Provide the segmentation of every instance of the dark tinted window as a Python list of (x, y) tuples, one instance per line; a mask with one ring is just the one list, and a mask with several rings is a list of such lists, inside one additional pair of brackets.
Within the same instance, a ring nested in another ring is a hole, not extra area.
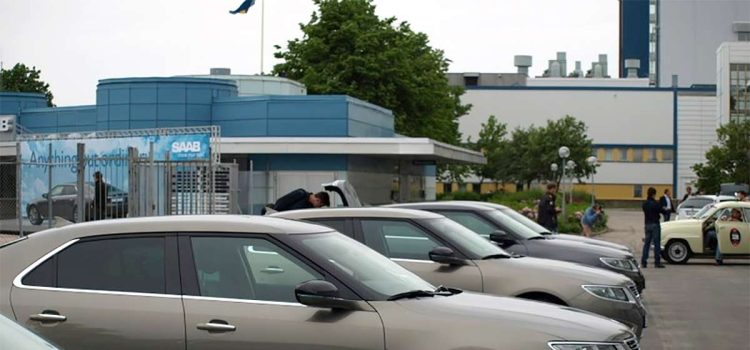
[(498, 230), (494, 226), (476, 214), (471, 212), (447, 211), (436, 211), (436, 212), (445, 216), (454, 221), (487, 238), (489, 238), (490, 234)]
[(29, 286), (56, 287), (56, 269), (55, 258), (50, 258), (38, 266), (23, 278), (22, 283)]
[(127, 238), (86, 241), (75, 244), (61, 252), (58, 256), (57, 283), (59, 288), (70, 288), (130, 292), (165, 293), (165, 240), (161, 237), (147, 237), (145, 238)]

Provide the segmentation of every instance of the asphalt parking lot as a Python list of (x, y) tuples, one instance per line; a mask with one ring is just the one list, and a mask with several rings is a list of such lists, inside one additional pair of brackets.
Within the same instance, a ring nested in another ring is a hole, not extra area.
[[(673, 349), (750, 349), (750, 260), (725, 260), (724, 266), (715, 266), (713, 260), (691, 259), (687, 265), (669, 265), (664, 269), (647, 268), (643, 271), (647, 281), (647, 287), (643, 294), (648, 311), (648, 327), (644, 332), (641, 342), (642, 348), (650, 350)], [(610, 231), (598, 238), (627, 245), (633, 249), (639, 260), (641, 255), (643, 231), (642, 225), (643, 217), (641, 211), (608, 210)], [(649, 260), (649, 266), (653, 266), (653, 260)]]
[[(643, 294), (649, 312), (647, 329), (645, 329), (641, 343), (643, 349), (648, 350), (677, 349), (683, 350), (690, 349), (750, 349), (750, 260), (726, 260), (724, 266), (715, 266), (712, 260), (693, 259), (686, 265), (669, 265), (664, 269), (647, 268), (643, 271), (647, 280), (647, 287)], [(642, 245), (642, 214), (638, 211), (616, 210), (608, 210), (610, 231), (597, 238), (627, 245), (632, 248), (639, 259)], [(16, 237), (8, 235), (0, 235), (0, 244)]]

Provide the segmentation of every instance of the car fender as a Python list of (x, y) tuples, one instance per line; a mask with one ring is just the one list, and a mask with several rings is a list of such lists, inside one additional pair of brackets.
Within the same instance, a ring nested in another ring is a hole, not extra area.
[(665, 222), (661, 223), (661, 246), (666, 247), (670, 240), (683, 240), (687, 242), (692, 252), (697, 253), (703, 253), (703, 244), (702, 223), (700, 220), (690, 219), (685, 220)]

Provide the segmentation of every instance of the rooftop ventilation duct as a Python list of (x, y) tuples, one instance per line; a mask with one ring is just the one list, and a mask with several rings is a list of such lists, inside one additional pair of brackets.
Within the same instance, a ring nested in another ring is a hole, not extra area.
[(229, 68), (210, 68), (210, 75), (231, 75), (231, 69)]
[(514, 57), (514, 64), (517, 68), (518, 74), (522, 74), (528, 76), (528, 70), (532, 65), (532, 56), (524, 55), (517, 55), (515, 56)]
[(563, 78), (567, 76), (567, 67), (566, 52), (557, 52), (557, 62), (559, 63), (560, 69), (560, 74)]
[(624, 63), (627, 74), (625, 78), (632, 79), (638, 78), (638, 71), (640, 68), (640, 59), (626, 59)]

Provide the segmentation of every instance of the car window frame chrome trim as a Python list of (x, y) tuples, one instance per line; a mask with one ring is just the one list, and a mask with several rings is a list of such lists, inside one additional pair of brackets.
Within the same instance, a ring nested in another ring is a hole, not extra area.
[(431, 260), (409, 259), (401, 258), (388, 258), (392, 261), (397, 262), (410, 262), (417, 263), (430, 264), (434, 264), (437, 263)]
[(81, 238), (76, 238), (64, 243), (38, 259), (19, 273), (13, 280), (13, 286), (19, 289), (58, 292), (81, 293), (104, 295), (114, 295), (138, 297), (149, 297), (175, 299), (180, 299), (182, 295), (162, 293), (130, 292), (122, 291), (115, 291), (92, 289), (68, 288), (25, 285), (22, 281), (24, 277), (44, 262), (72, 245), (81, 241)]
[(594, 341), (593, 341), (550, 341), (546, 343), (550, 349), (555, 350), (559, 350), (553, 346), (558, 345), (605, 345), (609, 346), (613, 345), (619, 347), (619, 350), (630, 350), (625, 342)]
[(306, 308), (310, 306), (295, 302), (284, 302), (253, 299), (226, 298), (218, 297), (200, 296), (188, 295), (184, 295), (181, 297), (185, 300), (205, 301), (226, 302), (261, 305), (282, 306), (304, 307)]

